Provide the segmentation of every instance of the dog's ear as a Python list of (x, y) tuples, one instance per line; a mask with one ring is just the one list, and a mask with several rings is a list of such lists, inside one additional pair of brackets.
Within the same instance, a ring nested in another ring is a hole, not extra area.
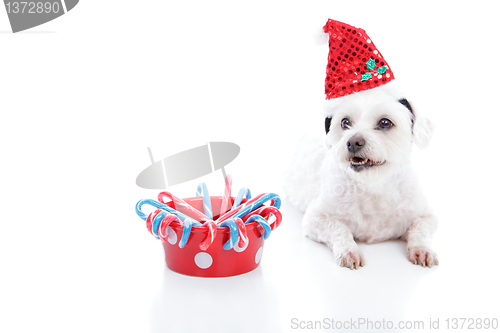
[(325, 117), (325, 129), (327, 135), (328, 133), (329, 132), (332, 118), (331, 117), (327, 117), (326, 119)]
[(405, 106), (411, 112), (412, 116), (412, 130), (413, 138), (414, 142), (418, 148), (422, 149), (426, 148), (429, 144), (434, 130), (434, 126), (432, 122), (427, 118), (416, 111), (406, 99), (402, 99), (398, 101)]

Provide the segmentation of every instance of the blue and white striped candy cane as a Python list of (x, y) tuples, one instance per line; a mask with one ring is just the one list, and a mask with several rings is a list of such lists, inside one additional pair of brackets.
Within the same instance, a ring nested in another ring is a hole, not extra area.
[(180, 242), (179, 241), (179, 246), (180, 248), (184, 248), (189, 238), (191, 231), (191, 229), (193, 225), (198, 227), (202, 226), (202, 224), (190, 218), (188, 218), (184, 220), (183, 225), (183, 230)]
[(142, 206), (146, 204), (150, 205), (157, 208), (162, 209), (155, 217), (152, 222), (152, 232), (155, 238), (160, 239), (158, 232), (161, 222), (167, 215), (172, 214), (178, 217), (183, 223), (183, 231), (181, 239), (179, 243), (179, 247), (183, 248), (186, 244), (189, 238), (191, 231), (192, 226), (202, 226), (202, 224), (166, 205), (154, 200), (150, 199), (144, 199), (139, 201), (136, 205), (136, 214), (144, 220), (147, 220), (147, 216), (142, 210)]
[(224, 250), (229, 250), (233, 248), (236, 243), (237, 245), (238, 239), (238, 227), (236, 223), (233, 219), (228, 219), (219, 224), (219, 227), (229, 227), (230, 231), (230, 238), (223, 246)]
[(243, 198), (250, 199), (251, 197), (251, 193), (249, 189), (244, 187), (242, 188), (241, 188), (236, 198), (232, 207), (232, 209), (234, 209), (240, 205)]
[(183, 221), (187, 218), (189, 218), (189, 217), (168, 206), (168, 205), (163, 204), (155, 200), (149, 199), (143, 199), (138, 202), (137, 203), (135, 209), (138, 216), (145, 221), (147, 220), (148, 215), (147, 215), (143, 212), (142, 211), (142, 206), (146, 204), (163, 210), (168, 212), (168, 213), (176, 215), (177, 217)]
[(245, 222), (245, 224), (248, 224), (255, 221), (259, 223), (263, 228), (264, 229), (264, 233), (261, 236), (262, 239), (265, 240), (270, 236), (271, 232), (271, 228), (267, 220), (265, 220), (262, 216), (258, 215), (251, 215)]
[(254, 202), (247, 205), (247, 203), (244, 203), (242, 208), (239, 212), (234, 215), (234, 217), (239, 217), (241, 218), (250, 212), (258, 208), (264, 204), (266, 202), (272, 200), (274, 201), (273, 206), (279, 209), (281, 205), (281, 201), (280, 196), (274, 193), (267, 193)]
[(200, 183), (197, 188), (196, 195), (197, 196), (202, 196), (203, 198), (203, 202), (204, 212), (206, 216), (212, 220), (213, 220), (212, 206), (209, 194), (208, 189), (205, 183)]

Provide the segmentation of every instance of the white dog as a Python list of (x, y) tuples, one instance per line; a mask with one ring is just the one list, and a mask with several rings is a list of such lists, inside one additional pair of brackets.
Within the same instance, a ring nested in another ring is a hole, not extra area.
[(355, 240), (372, 243), (399, 238), (407, 241), (408, 259), (413, 263), (428, 267), (438, 265), (438, 259), (431, 247), (431, 238), (438, 221), (431, 211), (419, 187), (417, 179), (409, 160), (413, 141), (420, 148), (427, 147), (434, 127), (426, 118), (417, 113), (395, 87), (394, 81), (377, 88), (359, 92), (333, 100), (331, 105), (333, 116), (326, 119), (326, 141), (305, 139), (299, 145), (290, 169), (287, 173), (284, 189), (290, 202), (304, 212), (303, 227), (306, 236), (331, 248), (339, 265), (356, 269), (365, 263), (364, 257)]

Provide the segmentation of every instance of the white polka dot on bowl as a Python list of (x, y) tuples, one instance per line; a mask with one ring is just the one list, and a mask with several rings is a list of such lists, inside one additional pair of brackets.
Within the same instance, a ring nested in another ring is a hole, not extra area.
[(262, 257), (263, 247), (260, 247), (257, 252), (255, 256), (255, 263), (258, 264), (259, 264), (259, 261), (260, 263)]
[(196, 254), (194, 259), (195, 263), (198, 267), (202, 269), (206, 269), (210, 267), (212, 265), (213, 261), (212, 257), (207, 253), (205, 252), (198, 252), (200, 253)]
[(173, 245), (177, 243), (177, 236), (175, 231), (170, 227), (169, 226), (166, 230), (166, 234), (168, 238), (167, 239), (169, 243)]

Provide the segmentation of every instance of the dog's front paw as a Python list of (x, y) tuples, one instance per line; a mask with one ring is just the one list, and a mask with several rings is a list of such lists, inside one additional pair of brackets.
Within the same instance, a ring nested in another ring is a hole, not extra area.
[(439, 262), (436, 253), (429, 248), (424, 246), (413, 246), (409, 247), (407, 253), (409, 261), (416, 265), (422, 265), (422, 267), (432, 267), (435, 265), (439, 265)]
[(358, 267), (363, 267), (365, 262), (363, 254), (361, 250), (357, 247), (356, 248), (352, 248), (343, 252), (337, 257), (337, 261), (340, 266), (342, 267), (346, 267), (352, 269), (358, 269)]

